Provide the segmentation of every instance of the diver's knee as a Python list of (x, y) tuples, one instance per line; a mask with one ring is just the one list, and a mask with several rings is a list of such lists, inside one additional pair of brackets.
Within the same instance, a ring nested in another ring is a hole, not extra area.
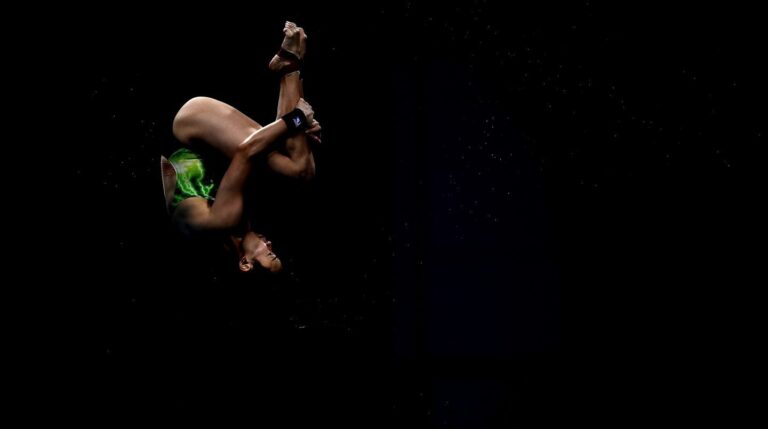
[(308, 163), (299, 173), (299, 178), (306, 181), (310, 181), (314, 179), (316, 171), (315, 172), (315, 167), (313, 163)]

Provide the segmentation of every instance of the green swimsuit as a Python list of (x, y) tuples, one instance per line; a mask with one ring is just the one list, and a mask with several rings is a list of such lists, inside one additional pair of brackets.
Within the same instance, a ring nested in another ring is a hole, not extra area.
[(210, 201), (214, 201), (215, 189), (215, 183), (210, 176), (210, 172), (206, 172), (202, 158), (199, 154), (187, 148), (181, 148), (173, 153), (169, 158), (169, 160), (176, 171), (176, 186), (171, 204), (171, 210), (175, 209), (181, 201), (191, 197), (199, 197), (204, 198)]

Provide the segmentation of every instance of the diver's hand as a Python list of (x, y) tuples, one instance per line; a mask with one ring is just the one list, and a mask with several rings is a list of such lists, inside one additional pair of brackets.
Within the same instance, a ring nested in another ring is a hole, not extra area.
[(322, 128), (319, 122), (313, 119), (313, 120), (309, 129), (305, 131), (307, 137), (313, 140), (318, 143), (322, 143), (321, 136), (321, 132)]
[(314, 126), (314, 112), (312, 106), (302, 98), (300, 98), (296, 106), (296, 108), (300, 109), (304, 114), (308, 122)]

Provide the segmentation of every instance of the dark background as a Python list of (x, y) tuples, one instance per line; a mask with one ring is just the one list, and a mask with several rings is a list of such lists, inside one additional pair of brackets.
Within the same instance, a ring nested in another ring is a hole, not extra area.
[[(760, 320), (755, 282), (748, 269), (759, 257), (749, 249), (756, 242), (758, 147), (765, 143), (766, 92), (761, 30), (755, 10), (679, 4), (675, 9), (644, 3), (615, 6), (594, 2), (524, 5), (476, 1), (428, 6), (398, 1), (385, 6), (306, 4), (236, 7), (213, 5), (167, 12), (134, 6), (105, 11), (96, 19), (74, 18), (64, 33), (75, 103), (56, 105), (61, 111), (76, 110), (79, 121), (69, 123), (64, 182), (77, 191), (64, 193), (66, 240), (74, 244), (63, 258), (76, 285), (63, 318), (77, 321), (65, 336), (80, 365), (62, 368), (69, 380), (57, 390), (73, 416), (98, 420), (103, 414), (117, 420), (159, 415), (176, 420), (243, 419), (250, 423), (351, 425), (357, 427), (537, 427), (560, 421), (638, 421), (673, 412), (676, 419), (735, 419), (754, 402), (737, 386), (748, 378)], [(158, 157), (175, 149), (170, 127), (175, 112), (189, 98), (202, 94), (228, 102), (263, 124), (273, 119), (278, 87), (265, 65), (279, 44), (284, 19), (299, 22), (309, 33), (304, 89), (324, 128), (324, 142), (315, 150), (318, 172), (315, 183), (303, 187), (263, 173), (255, 176), (250, 189), (255, 218), (287, 266), (280, 276), (236, 273), (234, 261), (175, 241), (162, 202)]]

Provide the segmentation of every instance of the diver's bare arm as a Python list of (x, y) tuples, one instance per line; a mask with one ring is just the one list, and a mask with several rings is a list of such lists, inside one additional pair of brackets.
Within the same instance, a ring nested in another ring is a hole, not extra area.
[[(216, 200), (210, 207), (204, 198), (190, 198), (181, 202), (174, 213), (174, 219), (183, 231), (190, 233), (198, 231), (224, 230), (234, 228), (241, 220), (243, 209), (243, 189), (247, 178), (251, 170), (251, 158), (265, 150), (271, 144), (288, 131), (288, 126), (281, 118), (253, 132), (239, 144), (221, 181), (216, 194)], [(313, 120), (313, 111), (311, 106), (301, 98), (296, 106), (304, 113), (308, 121)]]
[(268, 146), (289, 130), (285, 122), (281, 119), (277, 119), (277, 120), (255, 131), (242, 142), (238, 148), (238, 152), (242, 152), (249, 158), (254, 156), (260, 153)]
[[(262, 151), (271, 143), (287, 131), (288, 127), (283, 119), (278, 118), (277, 120), (255, 131), (242, 142), (238, 151), (241, 149), (250, 157)], [(309, 124), (313, 124), (314, 120), (314, 112), (312, 106), (302, 98), (298, 98), (294, 104), (294, 108), (301, 110), (304, 115), (306, 120)], [(297, 131), (296, 135), (303, 135), (303, 131)], [(291, 109), (283, 114), (290, 113)]]

